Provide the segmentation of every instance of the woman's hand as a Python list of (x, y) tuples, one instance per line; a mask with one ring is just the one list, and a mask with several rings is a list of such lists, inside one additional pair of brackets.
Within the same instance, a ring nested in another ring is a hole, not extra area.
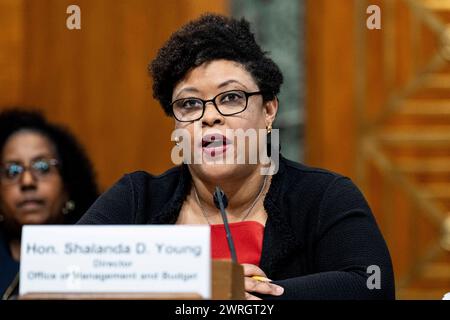
[[(280, 286), (270, 283), (271, 280), (267, 279), (266, 275), (258, 266), (250, 264), (242, 264), (244, 272), (245, 282), (245, 298), (248, 300), (262, 300), (250, 293), (253, 292), (262, 294), (266, 294), (278, 296), (284, 293), (284, 288)], [(262, 277), (258, 280), (256, 280), (257, 277)]]

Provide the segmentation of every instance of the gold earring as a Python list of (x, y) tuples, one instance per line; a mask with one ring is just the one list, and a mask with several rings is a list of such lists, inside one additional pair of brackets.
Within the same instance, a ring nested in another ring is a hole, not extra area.
[(62, 209), (62, 213), (65, 215), (69, 214), (69, 213), (75, 209), (75, 202), (71, 200), (70, 200), (66, 202), (64, 208)]
[(270, 134), (272, 130), (272, 124), (269, 124), (266, 129), (267, 129), (267, 133)]

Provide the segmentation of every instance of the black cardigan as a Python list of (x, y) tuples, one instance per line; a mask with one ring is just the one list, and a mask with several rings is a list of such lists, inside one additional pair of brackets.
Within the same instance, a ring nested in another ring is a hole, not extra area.
[[(289, 299), (394, 299), (395, 295), (392, 265), (387, 247), (369, 207), (362, 194), (350, 179), (326, 170), (309, 167), (280, 157), (279, 171), (273, 178), (268, 192), (264, 200), (264, 207), (268, 215), (264, 235), (260, 267), (274, 282), (286, 288), (284, 294), (278, 298)], [(191, 176), (185, 164), (171, 169), (157, 177), (141, 171), (126, 175), (99, 198), (77, 224), (174, 224), (191, 186)], [(369, 290), (366, 282), (371, 273), (366, 272), (369, 265), (377, 265), (381, 271), (381, 288)]]
[[(0, 225), (0, 300), (1, 300), (6, 291), (13, 283), (19, 271), (19, 262), (14, 260), (11, 254), (10, 249), (8, 244), (8, 240)], [(10, 297), (6, 297), (9, 299), (15, 299), (18, 293), (18, 284), (13, 291)]]

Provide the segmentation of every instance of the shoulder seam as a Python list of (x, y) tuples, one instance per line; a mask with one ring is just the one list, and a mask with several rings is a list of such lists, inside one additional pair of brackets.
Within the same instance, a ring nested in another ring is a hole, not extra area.
[[(179, 169), (178, 167), (173, 167), (175, 168), (172, 168), (161, 174), (154, 176), (156, 175), (152, 175), (151, 174), (152, 178), (157, 179), (163, 178), (167, 176), (167, 175), (171, 175), (176, 173), (180, 174)], [(178, 170), (175, 170), (176, 169)]]
[(179, 173), (180, 168), (178, 167), (173, 167), (162, 173), (157, 175), (153, 174), (143, 170), (138, 170), (127, 174), (130, 175), (139, 174), (143, 174), (150, 177), (152, 179), (158, 179), (166, 177), (166, 176), (178, 173), (179, 175), (180, 171)]
[(290, 166), (289, 167), (300, 171), (306, 173), (317, 173), (321, 174), (334, 176), (335, 178), (344, 177), (346, 177), (338, 173), (330, 171), (326, 169), (316, 168), (313, 167), (301, 168), (290, 163), (286, 163), (286, 166)]

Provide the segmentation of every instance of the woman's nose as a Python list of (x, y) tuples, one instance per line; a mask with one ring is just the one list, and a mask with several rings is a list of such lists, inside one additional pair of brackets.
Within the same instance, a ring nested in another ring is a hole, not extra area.
[(202, 123), (206, 126), (212, 126), (215, 124), (222, 124), (224, 121), (224, 116), (219, 113), (216, 107), (213, 102), (210, 101), (205, 104), (205, 109), (204, 114), (202, 118)]
[(25, 170), (22, 174), (21, 178), (20, 179), (20, 183), (21, 189), (27, 189), (36, 187), (36, 179), (33, 175), (30, 170)]

